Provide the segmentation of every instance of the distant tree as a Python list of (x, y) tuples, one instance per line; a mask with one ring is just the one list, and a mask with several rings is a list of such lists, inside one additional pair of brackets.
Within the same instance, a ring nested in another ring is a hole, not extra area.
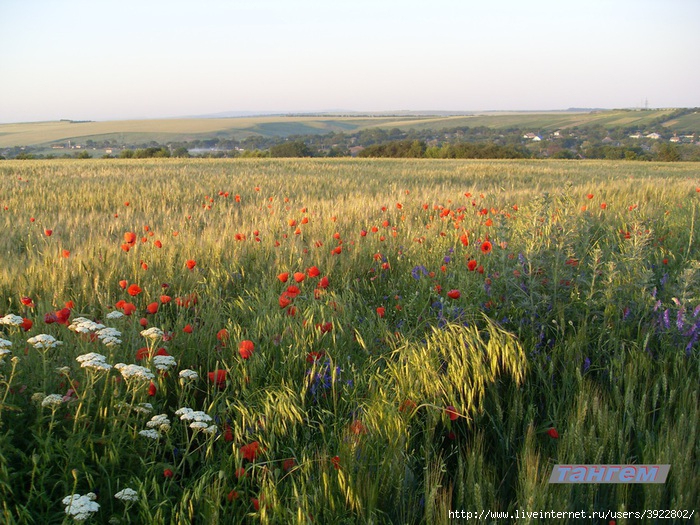
[(190, 155), (187, 148), (183, 146), (175, 149), (172, 153), (172, 157), (186, 158), (190, 157)]
[(287, 142), (270, 147), (270, 157), (311, 157), (312, 153), (306, 144), (302, 141), (294, 141), (292, 142)]
[(681, 160), (681, 156), (679, 151), (675, 144), (668, 143), (664, 143), (659, 146), (657, 154), (657, 160), (664, 162), (679, 161)]
[(134, 157), (134, 151), (130, 149), (125, 149), (120, 152), (119, 157), (125, 159), (129, 159)]
[(88, 159), (92, 158), (90, 154), (86, 151), (83, 151), (79, 153), (76, 153), (75, 158), (80, 159)]

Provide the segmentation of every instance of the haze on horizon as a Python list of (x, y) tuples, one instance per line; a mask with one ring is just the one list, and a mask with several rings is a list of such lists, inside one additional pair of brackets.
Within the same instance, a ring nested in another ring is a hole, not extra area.
[(81, 120), (139, 119), (211, 114), (231, 111), (280, 112), (430, 110), (547, 110), (574, 107), (618, 108), (643, 106), (647, 100), (650, 107), (700, 107), (700, 72), (697, 55), (700, 45), (700, 3), (696, 0), (545, 0), (526, 2), (511, 0), (450, 0), (420, 1), (358, 0), (346, 3), (311, 0), (202, 1), (164, 0), (108, 2), (32, 0), (3, 0), (0, 4), (0, 123), (66, 119)]

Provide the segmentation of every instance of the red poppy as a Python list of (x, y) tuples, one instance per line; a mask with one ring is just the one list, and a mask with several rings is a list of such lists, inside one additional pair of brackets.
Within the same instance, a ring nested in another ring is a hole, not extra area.
[(593, 199), (594, 195), (590, 193), (588, 195), (587, 193), (587, 197), (590, 201), (590, 199)]
[(299, 272), (295, 272), (293, 276), (295, 281), (298, 283), (301, 283), (305, 278), (305, 277), (304, 273)]
[(286, 283), (289, 277), (289, 273), (287, 272), (283, 272), (285, 273), (280, 273), (277, 277), (282, 283)]
[(329, 280), (327, 276), (323, 276), (319, 281), (318, 286), (319, 288), (326, 289), (329, 285)]
[(132, 303), (125, 303), (123, 307), (123, 311), (124, 315), (129, 316), (136, 311), (136, 306)]
[(244, 340), (239, 343), (239, 353), (243, 359), (248, 359), (252, 356), (254, 349), (254, 343), (249, 340)]
[(227, 495), (227, 500), (230, 504), (233, 501), (238, 499), (239, 498), (239, 494), (238, 491), (234, 490), (231, 490)]
[(146, 309), (149, 314), (153, 314), (157, 313), (159, 306), (157, 302), (151, 302), (146, 308)]
[(280, 308), (284, 309), (285, 308), (291, 304), (291, 301), (286, 293), (283, 293), (279, 298), (279, 304)]
[(409, 399), (407, 399), (403, 401), (399, 407), (399, 411), (402, 412), (411, 412), (417, 408), (417, 407), (416, 403)]
[(449, 291), (448, 290), (447, 296), (451, 298), (452, 299), (456, 299), (460, 298), (461, 294), (459, 290), (453, 289)]
[(149, 355), (149, 348), (147, 347), (141, 347), (141, 348), (137, 350), (135, 357), (135, 361), (140, 361), (148, 357)]
[(492, 243), (489, 241), (484, 241), (481, 246), (481, 248), (480, 248), (482, 253), (487, 254), (491, 252), (492, 250)]
[(449, 417), (451, 421), (454, 421), (460, 417), (460, 414), (459, 414), (454, 406), (447, 406), (445, 410)]
[(121, 280), (120, 279), (119, 284), (122, 289), (126, 289), (128, 285), (128, 284), (127, 280)]
[(350, 431), (355, 434), (357, 435), (364, 434), (366, 433), (366, 429), (362, 422), (358, 419), (356, 419), (351, 423), (350, 427)]
[(340, 470), (341, 466), (340, 463), (340, 459), (338, 455), (335, 456), (331, 458), (331, 462), (333, 466), (336, 470)]
[(25, 332), (29, 331), (32, 327), (33, 325), (33, 321), (27, 318), (23, 318), (23, 322), (19, 325)]
[(385, 314), (385, 307), (384, 307), (381, 306), (376, 308), (377, 315), (381, 318), (384, 318)]
[(243, 458), (249, 461), (254, 461), (261, 452), (260, 448), (260, 444), (257, 440), (253, 442), (248, 444), (241, 447), (240, 452)]
[(166, 304), (170, 302), (172, 299), (170, 296), (166, 295), (161, 295), (160, 297), (160, 301), (162, 304)]
[(155, 384), (151, 381), (149, 387), (148, 391), (148, 395), (152, 397), (156, 395), (157, 389)]
[(125, 232), (123, 236), (124, 242), (130, 245), (131, 245), (135, 244), (136, 240), (136, 234), (132, 232)]
[(313, 363), (322, 359), (324, 355), (325, 357), (325, 351), (321, 351), (319, 352), (315, 351), (311, 351), (307, 354), (306, 361), (309, 363)]
[(607, 204), (605, 202), (600, 204), (600, 208), (604, 210), (607, 208)]
[(220, 369), (213, 372), (209, 372), (208, 375), (209, 379), (217, 388), (221, 389), (225, 388), (226, 384), (226, 380), (227, 372), (226, 370), (220, 370)]
[(154, 243), (154, 245), (158, 248), (162, 248), (162, 242), (160, 240), (156, 240)]
[(469, 271), (473, 271), (476, 269), (477, 265), (477, 264), (476, 260), (472, 259), (467, 264), (467, 265)]
[(193, 331), (192, 325), (188, 324), (183, 328), (183, 332), (186, 333), (191, 334)]
[(230, 442), (234, 440), (232, 429), (231, 427), (227, 422), (224, 426), (224, 430), (223, 434), (225, 442)]
[[(173, 478), (174, 474), (174, 473), (171, 469), (167, 468), (168, 469), (164, 469), (163, 474), (164, 478), (168, 479)], [(128, 203), (127, 204), (128, 206)]]
[(129, 286), (127, 291), (130, 296), (134, 297), (141, 293), (142, 289), (136, 284), (133, 284)]
[(293, 458), (288, 458), (283, 461), (283, 469), (286, 473), (287, 472), (293, 468), (296, 464), (295, 459)]
[(289, 298), (293, 298), (297, 297), (300, 293), (300, 289), (296, 286), (292, 285), (287, 288), (286, 294)]
[(30, 297), (28, 297), (24, 296), (26, 297), (21, 297), (20, 302), (25, 306), (27, 306), (31, 308), (34, 308), (35, 305), (33, 301)]
[(320, 270), (315, 266), (313, 266), (307, 269), (307, 275), (311, 278), (318, 277), (316, 276), (320, 275)]
[(144, 317), (139, 320), (139, 324), (144, 328), (148, 326), (148, 320)]
[(62, 252), (62, 257), (65, 258), (69, 258), (70, 256), (70, 251), (66, 249), (63, 249)]
[(229, 339), (230, 335), (227, 329), (223, 328), (218, 331), (216, 336), (218, 340), (224, 343)]
[(50, 237), (52, 235), (53, 231), (54, 230), (49, 229), (45, 229), (44, 232), (47, 237)]
[(549, 428), (546, 433), (552, 438), (554, 439), (558, 439), (560, 436), (556, 429), (557, 428)]
[(186, 266), (191, 272), (196, 265), (196, 261), (192, 260), (187, 260), (186, 262)]

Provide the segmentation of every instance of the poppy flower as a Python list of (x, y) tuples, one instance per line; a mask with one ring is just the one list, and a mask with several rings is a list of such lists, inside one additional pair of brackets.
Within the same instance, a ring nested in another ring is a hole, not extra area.
[(328, 277), (324, 276), (319, 280), (318, 287), (324, 289), (326, 289), (329, 285), (329, 281)]
[(459, 290), (453, 289), (449, 291), (448, 290), (447, 296), (451, 298), (452, 299), (456, 299), (460, 298), (461, 294)]
[(69, 258), (71, 252), (69, 250), (65, 249), (63, 249), (62, 252), (62, 257), (65, 258)]
[(144, 328), (148, 326), (148, 320), (144, 317), (139, 320), (139, 324)]
[(124, 315), (129, 316), (136, 311), (136, 306), (132, 303), (125, 303), (122, 309), (124, 314)]
[(286, 283), (289, 277), (289, 273), (288, 272), (284, 272), (277, 275), (278, 280), (282, 282), (282, 283)]
[(481, 246), (481, 248), (480, 248), (482, 253), (487, 254), (491, 252), (492, 250), (492, 243), (489, 241), (484, 241)]
[(477, 268), (477, 264), (476, 260), (472, 259), (467, 263), (467, 267), (469, 271), (473, 271)]
[(254, 349), (254, 343), (249, 340), (244, 340), (239, 343), (239, 353), (243, 359), (248, 359), (252, 356)]
[(226, 381), (227, 371), (219, 369), (214, 372), (209, 372), (208, 375), (209, 380), (219, 389), (223, 389), (226, 385)]
[(218, 340), (224, 343), (229, 339), (230, 335), (227, 329), (223, 328), (218, 331), (216, 336)]
[(196, 265), (196, 262), (193, 260), (187, 260), (186, 262), (186, 266), (191, 272)]
[(251, 503), (253, 504), (254, 510), (259, 511), (260, 503), (258, 498), (252, 498), (251, 496)]
[(127, 291), (130, 296), (134, 297), (138, 295), (142, 292), (142, 290), (137, 284), (133, 284), (129, 286)]
[(224, 427), (224, 433), (223, 431), (224, 440), (227, 442), (232, 442), (234, 438), (231, 426), (227, 423), (226, 423)]
[(30, 330), (31, 329), (33, 325), (33, 321), (27, 318), (23, 318), (23, 322), (19, 325), (22, 329), (22, 330), (26, 332)]
[(149, 348), (147, 347), (142, 347), (137, 350), (135, 357), (136, 362), (137, 361), (141, 361), (149, 356)]
[(381, 318), (384, 318), (385, 314), (385, 307), (384, 307), (381, 306), (376, 308), (377, 315)]
[[(163, 474), (164, 478), (168, 479), (173, 478), (174, 474), (174, 473), (171, 469), (167, 468), (168, 469), (164, 469)], [(128, 206), (128, 203), (127, 204)]]
[(556, 429), (557, 428), (549, 428), (546, 433), (552, 438), (554, 439), (558, 439), (560, 436)]
[(132, 232), (125, 232), (123, 236), (124, 242), (130, 245), (131, 245), (135, 244), (136, 240), (136, 234)]
[(170, 302), (172, 299), (170, 296), (166, 295), (161, 295), (160, 297), (160, 301), (162, 304), (166, 304)]
[(331, 458), (331, 462), (333, 466), (336, 470), (340, 470), (341, 466), (340, 463), (340, 459), (338, 455), (335, 456)]
[(240, 448), (240, 452), (243, 458), (249, 461), (254, 461), (257, 456), (261, 453), (260, 447), (260, 443), (257, 441), (255, 441), (241, 447)]
[(162, 242), (160, 240), (156, 240), (154, 243), (154, 245), (158, 248), (162, 248)]
[(453, 406), (447, 406), (445, 410), (451, 421), (453, 421), (457, 420), (460, 416), (455, 407)]
[(313, 266), (307, 269), (307, 275), (311, 278), (318, 277), (316, 276), (320, 275), (320, 270), (315, 266)]
[(128, 285), (128, 281), (126, 280), (121, 280), (120, 279), (119, 284), (122, 289), (126, 289)]
[(50, 237), (52, 235), (53, 231), (54, 230), (49, 229), (45, 229), (44, 232), (47, 237)]
[(358, 435), (366, 433), (366, 429), (362, 422), (358, 419), (356, 419), (351, 423), (350, 427), (350, 431), (354, 434)]
[(291, 304), (291, 301), (286, 293), (283, 293), (279, 298), (279, 305), (282, 310)]
[(288, 287), (286, 292), (285, 292), (288, 297), (293, 299), (293, 298), (297, 297), (300, 293), (300, 289), (296, 286), (292, 285)]
[(152, 397), (156, 395), (157, 391), (156, 385), (151, 381), (148, 390), (148, 395)]
[(288, 458), (283, 461), (283, 469), (286, 473), (287, 472), (293, 468), (296, 464), (295, 459), (293, 458)]
[(193, 331), (192, 325), (188, 324), (183, 328), (183, 332), (189, 334), (191, 334)]
[(305, 278), (305, 274), (301, 272), (295, 272), (293, 276), (295, 281), (298, 283), (301, 283)]

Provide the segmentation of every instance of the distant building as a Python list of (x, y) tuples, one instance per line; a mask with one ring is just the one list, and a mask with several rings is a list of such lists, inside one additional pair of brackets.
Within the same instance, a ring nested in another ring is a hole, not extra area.
[(540, 141), (542, 140), (541, 137), (540, 137), (534, 133), (528, 133), (523, 136), (524, 139), (527, 139), (535, 141)]
[(660, 139), (661, 137), (658, 133), (652, 132), (654, 133), (647, 134), (646, 137), (647, 138), (651, 139), (656, 140)]

